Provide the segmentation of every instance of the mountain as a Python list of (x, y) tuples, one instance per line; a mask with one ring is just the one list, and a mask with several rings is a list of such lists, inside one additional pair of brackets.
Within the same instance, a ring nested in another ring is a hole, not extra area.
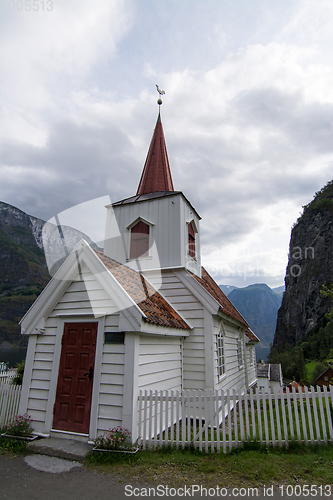
[(276, 293), (266, 284), (254, 284), (244, 288), (236, 288), (229, 293), (228, 297), (243, 316), (249, 324), (251, 328), (260, 339), (261, 343), (260, 348), (268, 348), (272, 342), (276, 325), (277, 312), (281, 304), (281, 297)]
[(19, 321), (50, 279), (49, 267), (52, 275), (67, 255), (82, 238), (93, 244), (89, 238), (81, 232), (66, 226), (58, 227), (42, 220), (28, 215), (19, 209), (0, 201), (0, 345), (4, 342), (12, 345), (25, 346), (27, 341), (20, 334)]
[(332, 307), (331, 301), (320, 293), (322, 285), (330, 286), (333, 282), (333, 181), (331, 181), (322, 189), (316, 193), (311, 203), (303, 207), (303, 213), (294, 226), (291, 233), (288, 264), (286, 269), (285, 284), (286, 288), (278, 314), (277, 323), (273, 346), (278, 352), (282, 352), (290, 346), (295, 346), (298, 341), (315, 329), (325, 324), (325, 315)]
[(226, 296), (228, 297), (230, 293), (234, 290), (238, 288), (238, 287), (230, 285), (219, 285), (219, 286)]
[(279, 296), (282, 301), (282, 299), (285, 289), (285, 285), (281, 285), (283, 286), (277, 287), (272, 289), (273, 292)]

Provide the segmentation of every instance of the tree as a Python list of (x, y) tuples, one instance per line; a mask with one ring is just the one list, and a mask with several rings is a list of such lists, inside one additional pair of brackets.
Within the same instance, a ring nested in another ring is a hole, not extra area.
[[(320, 292), (323, 296), (323, 297), (331, 299), (332, 302), (333, 300), (333, 286), (332, 283), (329, 287), (325, 285), (322, 285), (322, 290), (321, 288)], [(332, 319), (333, 319), (333, 307), (330, 312), (325, 315), (326, 319), (328, 320), (328, 324), (330, 324)]]
[(24, 370), (25, 363), (24, 359), (21, 363), (17, 363), (16, 367), (17, 371), (16, 375), (13, 379), (12, 383), (15, 385), (22, 385)]
[(310, 382), (312, 386), (316, 386), (316, 381), (319, 376), (324, 372), (327, 366), (325, 364), (321, 363), (320, 363), (316, 365), (312, 373), (312, 376)]

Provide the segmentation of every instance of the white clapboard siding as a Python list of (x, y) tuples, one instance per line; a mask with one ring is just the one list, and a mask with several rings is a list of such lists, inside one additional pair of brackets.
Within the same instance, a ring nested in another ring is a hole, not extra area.
[(108, 329), (114, 329), (109, 331), (117, 331), (117, 330), (119, 326), (119, 313), (114, 313), (111, 315), (107, 315), (105, 319), (105, 330), (108, 331)]
[(43, 432), (46, 415), (47, 405), (49, 397), (49, 391), (51, 379), (57, 330), (56, 325), (53, 321), (47, 320), (45, 326), (45, 334), (37, 336), (33, 362), (27, 405), (27, 412), (34, 421), (34, 430), (38, 432)]
[[(162, 294), (191, 325), (193, 328), (189, 333), (191, 334), (184, 340), (183, 347), (183, 379), (185, 388), (205, 388), (205, 351), (204, 328), (204, 309), (202, 305), (178, 278), (175, 272), (169, 271), (163, 271), (162, 276), (152, 277), (149, 276), (149, 280), (158, 287)], [(196, 369), (193, 370), (194, 364)]]
[[(130, 233), (129, 226), (140, 217), (144, 219), (150, 223), (150, 238), (153, 243), (149, 251), (149, 259), (140, 259), (140, 270), (157, 269), (167, 269), (173, 267), (185, 267), (187, 263), (187, 253), (186, 249), (188, 236), (186, 223), (193, 219), (199, 228), (199, 217), (182, 194), (175, 194), (171, 197), (163, 197), (136, 203), (124, 204), (108, 208), (104, 253), (119, 262), (126, 264), (130, 253)], [(197, 261), (191, 264), (199, 271), (200, 267), (200, 240), (198, 236), (197, 241)], [(137, 263), (134, 259), (127, 263), (130, 267), (137, 268)], [(119, 239), (119, 233), (125, 236)]]
[[(34, 421), (34, 427), (37, 432), (44, 432), (51, 380), (58, 323), (58, 316), (64, 314), (87, 314), (110, 313), (105, 318), (105, 331), (117, 331), (119, 327), (119, 312), (93, 275), (84, 264), (81, 272), (69, 285), (66, 291), (50, 313), (45, 325), (45, 333), (37, 336), (36, 344), (32, 366), (31, 378), (27, 404), (27, 411)], [(119, 395), (122, 399), (124, 372), (123, 368), (124, 358), (124, 346), (103, 345), (103, 349), (101, 369), (101, 394), (111, 394), (111, 403), (109, 406), (105, 397), (100, 400), (100, 409), (102, 422), (101, 429), (105, 430), (105, 425), (112, 424), (114, 418), (119, 421), (119, 409), (122, 405)], [(113, 394), (117, 395), (118, 399), (112, 398)], [(104, 335), (104, 332), (98, 332), (98, 335)], [(112, 408), (116, 409), (112, 414)]]
[[(125, 344), (104, 344), (103, 348), (101, 368), (101, 372), (98, 407), (97, 436), (112, 428), (122, 424), (123, 390), (124, 392), (124, 374)], [(106, 331), (113, 327), (114, 328), (118, 327), (119, 323), (119, 315), (112, 317), (108, 317), (106, 321), (107, 324)]]
[(215, 452), (226, 452), (236, 447), (243, 446), (245, 442), (259, 442), (264, 445), (287, 446), (294, 440), (307, 444), (333, 442), (332, 407), (333, 387), (328, 391), (325, 386), (323, 390), (312, 388), (299, 393), (294, 392), (264, 393), (250, 391), (246, 392), (230, 390), (140, 391), (138, 399), (138, 430), (139, 442), (144, 449), (159, 446), (170, 445), (178, 447), (193, 446), (201, 450)]
[(149, 335), (140, 335), (139, 355), (138, 388), (147, 390), (159, 388), (172, 389), (180, 389), (182, 372), (181, 361), (181, 345), (178, 337), (160, 337)]
[[(175, 337), (169, 337), (159, 338), (155, 336), (140, 335), (139, 358), (139, 368), (138, 387), (147, 391), (164, 390), (181, 390), (182, 382), (181, 344), (179, 338)], [(157, 411), (161, 418), (164, 418), (160, 408), (154, 407), (154, 412)], [(137, 418), (143, 418), (143, 414), (139, 414)]]
[(256, 372), (255, 351), (255, 346), (253, 345), (247, 345), (246, 348), (247, 359), (248, 373), (248, 380), (249, 386), (253, 385), (256, 381), (257, 379)]
[(83, 264), (81, 272), (71, 283), (64, 294), (58, 302), (50, 316), (53, 317), (63, 313), (68, 314), (69, 310), (75, 314), (83, 313), (84, 314), (95, 314), (108, 312), (110, 314), (117, 313), (118, 311), (116, 306), (111, 300), (92, 273), (89, 270), (85, 264)]

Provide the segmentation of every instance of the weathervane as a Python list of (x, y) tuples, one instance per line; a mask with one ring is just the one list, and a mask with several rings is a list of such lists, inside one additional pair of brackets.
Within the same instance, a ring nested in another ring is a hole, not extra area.
[[(158, 85), (156, 83), (156, 86), (157, 90), (160, 95), (164, 95), (165, 93), (165, 91), (160, 89)], [(159, 106), (160, 105), (162, 104), (162, 100), (160, 97), (157, 102)]]

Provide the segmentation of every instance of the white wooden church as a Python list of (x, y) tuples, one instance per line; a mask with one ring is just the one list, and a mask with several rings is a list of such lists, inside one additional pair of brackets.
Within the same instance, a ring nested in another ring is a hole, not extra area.
[(21, 321), (21, 333), (29, 337), (20, 408), (20, 414), (27, 412), (32, 416), (35, 433), (44, 436), (53, 436), (90, 441), (110, 428), (119, 425), (128, 429), (137, 437), (139, 390), (225, 389), (232, 388), (245, 391), (256, 383), (255, 344), (259, 341), (246, 322), (205, 269), (201, 267), (200, 244), (200, 216), (182, 192), (174, 190), (162, 125), (159, 114), (136, 195), (107, 206), (107, 222), (104, 253), (94, 251), (83, 239), (74, 249)]

